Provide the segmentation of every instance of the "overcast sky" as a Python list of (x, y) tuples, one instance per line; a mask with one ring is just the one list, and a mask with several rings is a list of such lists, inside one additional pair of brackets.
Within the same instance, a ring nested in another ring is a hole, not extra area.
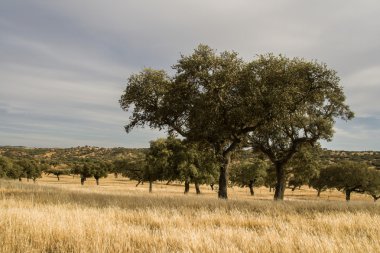
[(128, 122), (128, 114), (120, 109), (118, 101), (125, 87), (128, 76), (146, 67), (169, 70), (181, 54), (189, 54), (200, 43), (207, 44), (219, 51), (233, 50), (246, 60), (251, 60), (258, 54), (271, 52), (292, 57), (296, 56), (323, 62), (338, 72), (347, 97), (347, 102), (356, 115), (354, 120), (347, 122), (337, 120), (333, 142), (321, 144), (326, 148), (352, 150), (380, 150), (380, 28), (380, 1), (348, 0), (311, 1), (299, 0), (264, 1), (182, 0), (165, 1), (91, 0), (40, 1), (0, 0), (0, 145), (19, 145), (35, 147), (68, 147), (80, 145), (138, 147), (148, 147), (149, 141), (165, 134), (148, 128), (135, 130), (127, 135), (122, 127)]

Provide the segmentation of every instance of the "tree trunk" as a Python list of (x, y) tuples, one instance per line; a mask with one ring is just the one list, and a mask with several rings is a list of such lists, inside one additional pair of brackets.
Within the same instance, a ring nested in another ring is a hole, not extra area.
[(272, 192), (272, 186), (269, 186), (269, 192)]
[(19, 182), (23, 181), (22, 180), (21, 176), (20, 178), (19, 176)]
[(196, 194), (201, 194), (199, 183), (196, 182), (195, 184)]
[(214, 183), (211, 183), (210, 186), (212, 191), (214, 191)]
[(249, 182), (249, 187), (251, 196), (254, 196), (254, 189), (253, 188), (254, 182), (255, 181), (251, 180)]
[(36, 183), (36, 178), (33, 178), (33, 183)]
[(141, 180), (139, 180), (135, 187), (137, 187), (141, 182)]
[(99, 185), (99, 178), (95, 178), (96, 180), (96, 184)]
[(58, 174), (57, 177), (58, 181), (60, 181), (60, 178)]
[(317, 197), (320, 197), (321, 189), (318, 189)]
[(351, 190), (346, 190), (345, 193), (346, 197), (346, 201), (350, 201)]
[(152, 187), (153, 181), (149, 181), (149, 193), (152, 193)]
[(292, 186), (292, 191), (295, 191), (296, 187), (295, 185), (293, 188)]
[(285, 172), (282, 163), (277, 163), (275, 164), (276, 170), (276, 176), (277, 180), (275, 189), (274, 200), (282, 200), (284, 199), (285, 185)]
[(85, 177), (81, 177), (81, 185), (84, 185), (84, 183), (86, 179)]
[(190, 193), (189, 192), (190, 186), (190, 184), (189, 180), (185, 180), (185, 187), (184, 194)]
[(379, 196), (372, 194), (374, 195), (370, 195), (373, 197), (375, 203), (380, 197), (380, 195), (377, 195)]
[(219, 187), (218, 193), (218, 197), (221, 199), (228, 199), (227, 191), (228, 175), (228, 171), (231, 159), (231, 155), (229, 154), (227, 154), (223, 156), (223, 163), (220, 168)]
[(172, 181), (172, 179), (169, 179), (166, 184), (167, 185), (169, 185)]
[(116, 178), (118, 178), (118, 173), (116, 171), (114, 174), (115, 179)]

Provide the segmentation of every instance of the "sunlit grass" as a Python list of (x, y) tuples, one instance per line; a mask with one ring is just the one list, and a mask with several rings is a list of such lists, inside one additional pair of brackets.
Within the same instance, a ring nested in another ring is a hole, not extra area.
[[(154, 194), (148, 194), (147, 185), (135, 187), (135, 183), (122, 178), (116, 179), (110, 177), (102, 181), (99, 187), (89, 179), (84, 187), (80, 186), (79, 179), (66, 176), (58, 182), (52, 177), (45, 177), (36, 184), (0, 180), (0, 252), (380, 252), (380, 206), (366, 197), (357, 195), (352, 203), (345, 203), (343, 194), (334, 191), (322, 193), (322, 200), (315, 198), (316, 192), (308, 189), (288, 193), (287, 201), (278, 203), (271, 200), (272, 194), (266, 188), (257, 189), (254, 197), (250, 197), (247, 190), (236, 187), (229, 190), (230, 201), (217, 200), (215, 193), (206, 186), (202, 187), (203, 194), (197, 197), (194, 193), (183, 195), (183, 186), (168, 186), (163, 183), (154, 185)], [(330, 201), (327, 197), (338, 200)]]

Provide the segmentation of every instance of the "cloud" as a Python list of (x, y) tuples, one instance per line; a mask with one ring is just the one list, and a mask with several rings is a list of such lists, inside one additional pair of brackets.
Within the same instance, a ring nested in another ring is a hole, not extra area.
[(346, 124), (337, 122), (335, 140), (327, 145), (332, 148), (380, 148), (378, 131), (380, 114), (380, 105), (376, 96), (379, 92), (380, 54), (378, 42), (380, 38), (380, 3), (374, 0), (356, 1), (352, 0), (316, 1), (288, 0), (276, 2), (270, 1), (227, 1), (221, 0), (200, 1), (125, 1), (119, 0), (107, 1), (89, 0), (45, 1), (41, 0), (29, 1), (12, 0), (2, 2), (0, 12), (0, 144), (43, 146), (69, 146), (82, 145), (147, 147), (150, 139), (166, 134), (147, 129), (138, 129), (130, 134), (125, 134), (123, 127), (127, 122), (129, 114), (120, 110), (118, 100), (125, 86), (127, 77), (145, 67), (170, 70), (170, 66), (174, 64), (181, 53), (188, 54), (200, 43), (206, 43), (219, 51), (235, 50), (248, 61), (258, 54), (270, 52), (319, 60), (338, 71), (349, 103), (358, 118)]

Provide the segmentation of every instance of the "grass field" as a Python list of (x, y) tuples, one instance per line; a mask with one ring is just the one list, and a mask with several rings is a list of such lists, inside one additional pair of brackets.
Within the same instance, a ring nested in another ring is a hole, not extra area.
[(286, 200), (282, 202), (272, 202), (272, 194), (265, 188), (254, 189), (256, 193), (254, 197), (249, 196), (248, 190), (236, 187), (229, 189), (229, 201), (218, 200), (215, 193), (203, 185), (200, 197), (192, 193), (185, 196), (181, 185), (154, 184), (153, 193), (149, 195), (147, 184), (136, 188), (135, 183), (122, 178), (116, 179), (112, 177), (102, 180), (100, 186), (96, 186), (94, 180), (88, 180), (84, 186), (80, 186), (79, 179), (65, 176), (59, 182), (53, 177), (48, 176), (41, 179), (35, 184), (31, 183), (0, 180), (0, 252), (380, 252), (380, 204), (374, 204), (369, 197), (362, 195), (353, 195), (351, 203), (344, 202), (344, 195), (336, 191), (323, 192), (320, 199), (316, 198), (316, 192), (305, 187), (300, 190), (286, 192)]

